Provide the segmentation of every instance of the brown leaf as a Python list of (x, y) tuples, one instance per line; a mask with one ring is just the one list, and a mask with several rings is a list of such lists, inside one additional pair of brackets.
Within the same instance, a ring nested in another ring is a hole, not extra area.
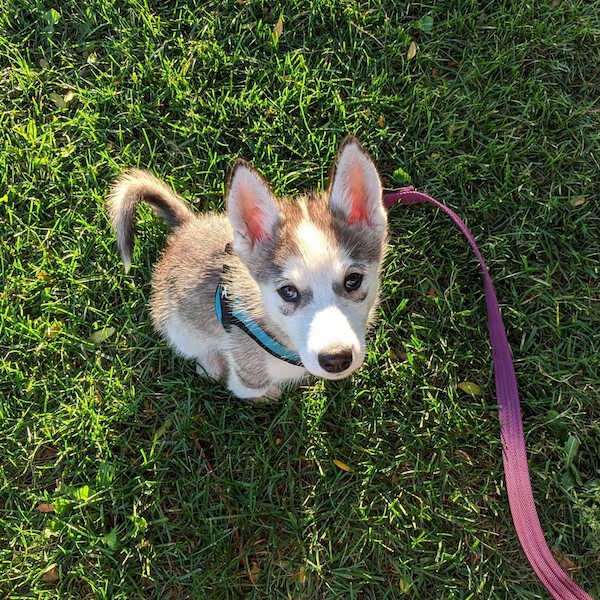
[(280, 16), (276, 24), (273, 29), (273, 35), (276, 41), (277, 40), (278, 40), (281, 35), (283, 31), (283, 23), (282, 16)]
[(407, 353), (403, 351), (400, 351), (396, 353), (393, 353), (392, 359), (395, 361), (400, 362), (404, 362), (406, 361), (408, 357)]
[(42, 576), (42, 580), (47, 583), (54, 584), (58, 582), (59, 578), (59, 574), (58, 570), (56, 566), (53, 566), (45, 572)]
[(382, 114), (380, 114), (378, 121), (379, 127), (382, 128), (384, 127), (384, 118)]
[(38, 504), (37, 508), (38, 512), (45, 513), (54, 513), (55, 509), (54, 505), (50, 503), (45, 503), (43, 502)]
[(353, 472), (353, 470), (350, 466), (343, 462), (337, 459), (333, 459), (334, 464), (339, 468), (347, 472)]
[(275, 441), (276, 446), (280, 446), (282, 442), (282, 438), (278, 437), (277, 437)]
[(367, 107), (364, 112), (365, 117), (368, 118), (371, 116), (371, 111), (370, 107)]
[(249, 578), (252, 584), (254, 584), (256, 579), (258, 576), (260, 572), (260, 568), (257, 562), (252, 562), (250, 569), (248, 571)]
[(571, 201), (571, 205), (574, 207), (582, 206), (586, 201), (585, 197), (578, 197), (580, 198), (576, 198)]
[(58, 332), (62, 329), (62, 323), (58, 321), (55, 321), (52, 325), (48, 327), (46, 333), (48, 338), (51, 339), (55, 337)]
[(577, 571), (581, 569), (581, 567), (577, 566), (566, 554), (559, 550), (555, 550), (554, 554), (560, 565), (564, 570), (568, 572)]
[(432, 287), (427, 291), (426, 295), (431, 298), (433, 298), (437, 297), (437, 295), (436, 290)]
[(43, 281), (47, 281), (50, 279), (50, 275), (49, 274), (41, 270), (36, 272), (36, 277), (41, 280)]
[(467, 463), (472, 466), (473, 464), (473, 462), (471, 458), (467, 452), (461, 449), (459, 449), (458, 448), (457, 453), (460, 454)]
[(303, 566), (301, 566), (299, 570), (298, 577), (298, 582), (302, 585), (304, 585), (306, 577), (305, 575), (305, 571)]
[(411, 586), (411, 581), (407, 578), (402, 577), (399, 582), (399, 587), (401, 592), (406, 595), (410, 594)]
[(407, 52), (407, 60), (412, 60), (416, 55), (417, 51), (417, 47), (416, 42), (412, 41), (409, 46), (409, 48)]

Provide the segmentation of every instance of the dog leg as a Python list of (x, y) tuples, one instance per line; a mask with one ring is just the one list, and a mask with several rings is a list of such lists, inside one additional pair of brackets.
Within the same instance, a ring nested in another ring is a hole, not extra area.
[(270, 390), (270, 386), (260, 387), (262, 388), (251, 387), (244, 382), (236, 371), (235, 366), (230, 365), (228, 371), (227, 386), (231, 393), (237, 397), (243, 399), (254, 399), (261, 398)]
[(215, 350), (206, 350), (196, 357), (196, 372), (202, 377), (208, 377), (217, 380), (223, 378), (226, 368), (225, 360), (221, 353)]

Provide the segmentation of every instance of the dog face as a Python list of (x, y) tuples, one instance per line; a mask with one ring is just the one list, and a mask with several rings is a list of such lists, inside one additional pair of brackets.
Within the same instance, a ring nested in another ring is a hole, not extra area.
[(228, 214), (234, 230), (234, 248), (260, 287), (266, 316), (287, 334), (310, 374), (329, 379), (339, 379), (347, 376), (362, 364), (365, 354), (365, 335), (377, 302), (380, 272), (387, 239), (387, 215), (382, 203), (382, 189), (379, 176), (369, 156), (354, 138), (347, 138), (340, 147), (333, 169), (328, 193), (304, 195), (294, 202), (277, 200), (264, 180), (244, 162), (238, 161), (232, 170), (227, 197)]

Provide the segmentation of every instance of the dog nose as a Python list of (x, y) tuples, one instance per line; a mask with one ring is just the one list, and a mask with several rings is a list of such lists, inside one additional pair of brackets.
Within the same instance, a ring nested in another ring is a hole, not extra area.
[(321, 367), (326, 371), (330, 373), (339, 373), (348, 369), (352, 363), (353, 356), (351, 348), (344, 348), (336, 347), (326, 349), (318, 354), (318, 361)]

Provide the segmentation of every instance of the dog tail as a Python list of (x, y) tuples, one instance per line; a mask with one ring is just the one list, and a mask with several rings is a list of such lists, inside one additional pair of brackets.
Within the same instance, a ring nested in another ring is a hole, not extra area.
[(194, 215), (184, 202), (171, 188), (148, 172), (137, 169), (131, 169), (123, 174), (112, 186), (107, 203), (108, 212), (112, 226), (116, 234), (118, 248), (127, 273), (131, 265), (134, 237), (133, 219), (140, 201), (144, 201), (149, 204), (160, 217), (172, 228), (178, 227), (192, 219)]

